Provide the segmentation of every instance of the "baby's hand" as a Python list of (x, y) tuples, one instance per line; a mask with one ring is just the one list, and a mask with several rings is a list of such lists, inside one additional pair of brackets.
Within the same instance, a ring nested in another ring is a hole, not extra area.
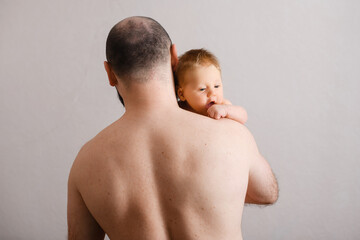
[(207, 110), (208, 116), (215, 119), (226, 118), (228, 113), (227, 110), (228, 106), (223, 104), (214, 104)]

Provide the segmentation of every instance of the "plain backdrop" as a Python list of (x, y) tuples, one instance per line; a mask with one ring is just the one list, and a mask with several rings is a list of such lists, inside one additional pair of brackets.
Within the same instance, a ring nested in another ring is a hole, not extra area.
[(192, 48), (207, 48), (219, 58), (222, 69), (225, 95), (232, 103), (246, 108), (249, 115), (247, 126), (254, 135), (262, 154), (267, 158), (279, 181), (280, 197), (275, 205), (267, 207), (246, 206), (242, 224), (244, 239), (343, 239), (360, 239), (360, 233), (360, 58), (360, 2), (347, 0), (304, 0), (204, 1), (74, 0), (36, 0), (32, 1), (0, 0), (0, 240), (25, 239), (66, 239), (67, 233), (66, 217), (67, 181), (69, 170), (81, 146), (124, 113), (114, 88), (109, 86), (104, 68), (106, 37), (112, 26), (125, 17), (136, 15), (149, 16), (160, 22), (169, 33), (180, 54)]

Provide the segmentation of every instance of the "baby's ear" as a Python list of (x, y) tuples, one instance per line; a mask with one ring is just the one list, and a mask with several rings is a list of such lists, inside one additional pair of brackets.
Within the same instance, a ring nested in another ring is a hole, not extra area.
[(181, 87), (177, 87), (177, 94), (179, 98), (181, 101), (185, 101), (186, 100), (183, 93), (183, 89)]

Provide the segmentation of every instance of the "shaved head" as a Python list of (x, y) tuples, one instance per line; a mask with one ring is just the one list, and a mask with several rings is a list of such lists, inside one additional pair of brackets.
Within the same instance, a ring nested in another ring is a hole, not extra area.
[(170, 58), (170, 53), (171, 39), (163, 27), (159, 23), (152, 19), (147, 17), (131, 17), (123, 20), (116, 24), (111, 30), (108, 36), (106, 44), (106, 54), (107, 60), (115, 74), (120, 78), (123, 83), (127, 86), (132, 82), (143, 82), (147, 80), (147, 76), (150, 71), (159, 66), (166, 64)]

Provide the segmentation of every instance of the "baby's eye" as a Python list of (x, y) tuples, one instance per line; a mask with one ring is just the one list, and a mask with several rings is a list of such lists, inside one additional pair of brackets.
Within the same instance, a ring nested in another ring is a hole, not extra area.
[(220, 85), (216, 85), (213, 87), (218, 88), (220, 87)]
[(199, 91), (205, 91), (205, 88), (200, 88)]

